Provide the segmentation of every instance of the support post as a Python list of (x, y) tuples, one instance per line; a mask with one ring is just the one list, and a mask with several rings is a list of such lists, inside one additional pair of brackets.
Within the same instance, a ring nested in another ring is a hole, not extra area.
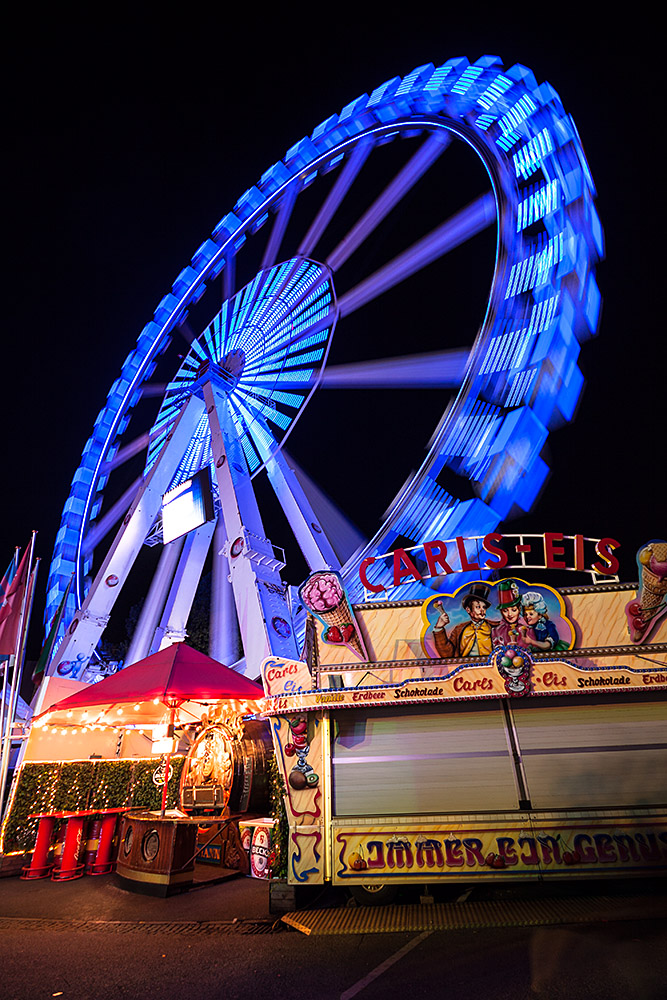
[(209, 655), (220, 662), (230, 666), (241, 657), (241, 646), (228, 558), (228, 541), (223, 517), (220, 516), (215, 530), (212, 572), (212, 586), (209, 641)]
[(247, 674), (257, 677), (263, 659), (272, 654), (295, 660), (298, 654), (284, 586), (278, 573), (283, 564), (276, 556), (270, 542), (266, 538), (244, 455), (235, 433), (224, 394), (209, 379), (202, 387), (211, 433), (214, 467), (219, 489), (223, 518), (228, 539), (230, 575), (244, 647)]
[(182, 537), (173, 540), (164, 546), (140, 614), (131, 642), (126, 659), (126, 665), (134, 664), (148, 655), (152, 639), (158, 624), (183, 546), (184, 539)]
[(49, 667), (49, 674), (54, 674), (61, 663), (79, 659), (83, 664), (87, 664), (105, 628), (111, 611), (134, 562), (160, 509), (163, 495), (168, 488), (203, 413), (203, 402), (192, 394), (184, 405), (154, 465), (143, 482), (81, 607), (74, 617), (58, 650)]
[(208, 522), (186, 535), (171, 587), (159, 625), (155, 631), (149, 652), (154, 653), (176, 641), (182, 641), (187, 637), (186, 626), (208, 552), (216, 522)]

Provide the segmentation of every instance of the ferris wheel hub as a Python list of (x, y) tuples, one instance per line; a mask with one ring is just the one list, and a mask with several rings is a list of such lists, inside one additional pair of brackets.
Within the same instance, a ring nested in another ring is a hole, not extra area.
[[(258, 271), (245, 286), (224, 302), (214, 318), (195, 339), (168, 388), (151, 436), (146, 471), (150, 470), (166, 440), (184, 397), (194, 394), (202, 397), (204, 382), (211, 380), (227, 397), (237, 437), (241, 440), (251, 476), (257, 474), (289, 433), (319, 383), (338, 315), (332, 272), (326, 264), (298, 255)], [(190, 476), (210, 460), (210, 442), (204, 417), (195, 434), (199, 443), (178, 473), (177, 480)]]
[(228, 352), (223, 358), (221, 364), (221, 368), (223, 372), (227, 373), (234, 386), (237, 384), (243, 373), (246, 357), (245, 352), (241, 349), (235, 349)]

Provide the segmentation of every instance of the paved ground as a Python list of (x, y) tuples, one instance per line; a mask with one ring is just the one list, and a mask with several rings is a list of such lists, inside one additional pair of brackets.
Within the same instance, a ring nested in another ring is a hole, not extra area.
[(48, 879), (25, 881), (15, 877), (0, 879), (0, 917), (126, 921), (193, 921), (274, 920), (269, 912), (269, 891), (267, 882), (242, 876), (223, 883), (164, 898), (143, 895), (127, 891), (117, 886), (113, 875), (89, 876), (67, 882), (53, 882)]
[[(74, 1000), (122, 999), (180, 1000), (192, 996), (230, 1000), (260, 996), (306, 1000), (384, 1000), (388, 997), (511, 1000), (663, 1000), (667, 978), (667, 914), (663, 894), (628, 886), (634, 903), (629, 909), (620, 898), (611, 903), (609, 914), (588, 924), (463, 930), (306, 936), (275, 922), (268, 909), (268, 884), (243, 878), (165, 899), (137, 895), (118, 888), (110, 875), (67, 883), (23, 882), (16, 878), (0, 880), (0, 1000), (37, 1000), (52, 997)], [(321, 895), (317, 905), (344, 905), (344, 897), (335, 889)], [(495, 899), (513, 898), (516, 890), (495, 890)], [(614, 887), (590, 887), (597, 896)], [(559, 885), (558, 896), (574, 890)], [(415, 899), (407, 892), (405, 902), (414, 905)]]

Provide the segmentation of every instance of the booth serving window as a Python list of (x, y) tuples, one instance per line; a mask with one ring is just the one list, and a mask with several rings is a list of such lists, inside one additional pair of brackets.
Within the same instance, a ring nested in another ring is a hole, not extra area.
[(610, 806), (652, 806), (667, 803), (667, 701), (633, 693), (630, 697), (612, 694), (522, 699), (515, 699), (511, 706), (532, 806), (536, 809), (588, 808)]
[(446, 706), (403, 706), (387, 710), (337, 712), (333, 738), (333, 770), (334, 814), (339, 816), (372, 815), (387, 817), (444, 813), (464, 813), (483, 810), (516, 810), (519, 797), (500, 701), (450, 703)]

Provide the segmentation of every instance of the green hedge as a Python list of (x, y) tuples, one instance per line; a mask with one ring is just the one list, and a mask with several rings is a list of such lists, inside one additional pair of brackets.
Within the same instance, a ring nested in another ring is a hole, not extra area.
[(286, 790), (285, 785), (274, 755), (267, 762), (267, 773), (269, 785), (269, 795), (271, 816), (276, 822), (273, 833), (273, 851), (274, 857), (271, 864), (271, 874), (273, 878), (286, 878), (288, 861), (288, 839), (289, 831), (284, 798)]
[[(38, 821), (28, 819), (29, 814), (53, 811), (61, 812), (131, 806), (157, 810), (161, 807), (162, 787), (154, 784), (152, 777), (160, 761), (153, 758), (134, 760), (129, 759), (67, 762), (25, 763), (21, 770), (9, 812), (4, 825), (0, 848), (5, 854), (34, 848)], [(167, 809), (177, 806), (180, 778), (185, 758), (175, 755), (171, 761), (172, 774), (168, 786)]]

